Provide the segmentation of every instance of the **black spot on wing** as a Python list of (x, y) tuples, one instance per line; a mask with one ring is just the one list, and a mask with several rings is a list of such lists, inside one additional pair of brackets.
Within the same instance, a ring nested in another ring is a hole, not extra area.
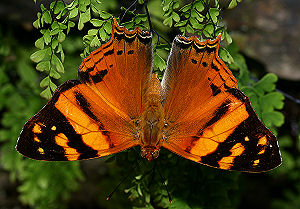
[(217, 72), (220, 70), (216, 65), (212, 63), (211, 66), (211, 68)]
[(191, 59), (191, 61), (193, 64), (197, 64), (197, 61), (195, 59)]
[(91, 78), (94, 83), (98, 83), (102, 81), (105, 76), (108, 72), (107, 69), (103, 69), (105, 70), (101, 70), (101, 71), (96, 73), (96, 74), (91, 76)]
[(205, 124), (204, 128), (208, 127), (212, 125), (218, 121), (228, 112), (230, 105), (231, 101), (229, 100), (225, 100), (227, 101), (224, 101), (220, 107), (215, 111), (213, 118), (212, 118)]
[(126, 53), (128, 53), (128, 55), (130, 55), (134, 53), (134, 50), (130, 50)]
[(88, 103), (88, 102), (84, 96), (78, 91), (76, 91), (75, 94), (75, 96), (77, 103), (80, 107), (83, 112), (86, 113), (89, 117), (95, 121), (99, 121), (99, 120), (95, 114), (91, 111), (90, 103)]
[(118, 50), (117, 53), (117, 55), (122, 55), (123, 54), (123, 50)]
[(104, 56), (112, 55), (114, 53), (114, 49), (112, 49), (104, 53)]
[(208, 66), (207, 62), (203, 62), (202, 65), (203, 67), (207, 67)]
[(210, 85), (213, 95), (215, 96), (221, 92), (221, 91), (217, 86), (212, 83)]
[[(216, 47), (208, 47), (208, 46), (205, 48), (208, 53), (211, 53), (216, 52)], [(209, 44), (208, 43), (208, 45), (209, 45)]]

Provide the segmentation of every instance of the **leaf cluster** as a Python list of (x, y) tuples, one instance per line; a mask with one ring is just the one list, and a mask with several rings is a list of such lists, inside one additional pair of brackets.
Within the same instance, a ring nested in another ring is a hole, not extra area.
[(180, 7), (179, 1), (165, 0), (162, 2), (165, 19), (163, 23), (171, 28), (173, 26), (179, 29), (183, 35), (189, 35), (193, 34), (198, 35), (199, 40), (204, 40), (210, 38), (214, 38), (220, 33), (222, 33), (222, 40), (224, 39), (230, 44), (232, 40), (225, 27), (220, 14), (221, 10), (219, 3), (220, 2), (216, 0), (212, 4), (210, 0), (195, 0), (188, 4), (186, 4)]

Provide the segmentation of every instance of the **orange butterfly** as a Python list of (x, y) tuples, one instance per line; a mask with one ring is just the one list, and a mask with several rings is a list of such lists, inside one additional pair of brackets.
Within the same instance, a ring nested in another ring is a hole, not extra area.
[(70, 80), (58, 87), (50, 101), (34, 116), (25, 125), (18, 140), (16, 148), (21, 154), (33, 159), (53, 161), (70, 161), (100, 157), (116, 153), (137, 145), (141, 145), (141, 156), (151, 160), (158, 157), (160, 148), (163, 147), (190, 160), (220, 169), (254, 172), (266, 171), (281, 165), (280, 153), (276, 138), (263, 124), (258, 118), (252, 107), (248, 98), (238, 88), (237, 81), (230, 71), (218, 56), (218, 52), (220, 41), (220, 35), (214, 40), (208, 40), (201, 43), (195, 36), (188, 38), (179, 35), (174, 39), (166, 70), (161, 84), (156, 74), (152, 74), (152, 33), (141, 31), (140, 27), (132, 31), (120, 26), (114, 19), (112, 35), (110, 41), (91, 53), (80, 65), (78, 73), (79, 80)]

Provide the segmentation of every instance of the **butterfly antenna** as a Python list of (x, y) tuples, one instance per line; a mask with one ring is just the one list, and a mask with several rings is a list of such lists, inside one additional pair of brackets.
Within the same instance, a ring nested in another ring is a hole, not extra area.
[[(107, 197), (106, 200), (110, 200), (112, 196), (118, 189), (128, 178), (132, 173), (131, 171), (130, 173), (123, 178), (120, 182), (114, 189)], [(140, 164), (138, 163), (134, 163), (134, 167), (133, 165), (130, 170), (134, 170), (137, 166), (138, 165)]]
[(157, 168), (158, 169), (156, 169), (161, 179), (162, 183), (164, 186), (167, 192), (170, 204), (172, 204), (172, 199), (167, 186), (164, 180), (165, 179), (162, 175), (159, 169), (159, 165)]

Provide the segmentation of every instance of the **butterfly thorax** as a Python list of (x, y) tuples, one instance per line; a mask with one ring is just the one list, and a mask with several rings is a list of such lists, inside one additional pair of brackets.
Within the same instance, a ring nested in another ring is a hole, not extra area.
[(144, 103), (145, 109), (142, 115), (141, 123), (142, 127), (142, 132), (140, 140), (141, 140), (141, 156), (147, 158), (150, 162), (154, 158), (158, 158), (160, 148), (162, 143), (162, 132), (164, 121), (163, 108), (161, 102), (161, 85), (159, 80), (156, 74), (153, 74), (152, 78), (149, 83), (148, 87), (146, 90), (144, 97)]

